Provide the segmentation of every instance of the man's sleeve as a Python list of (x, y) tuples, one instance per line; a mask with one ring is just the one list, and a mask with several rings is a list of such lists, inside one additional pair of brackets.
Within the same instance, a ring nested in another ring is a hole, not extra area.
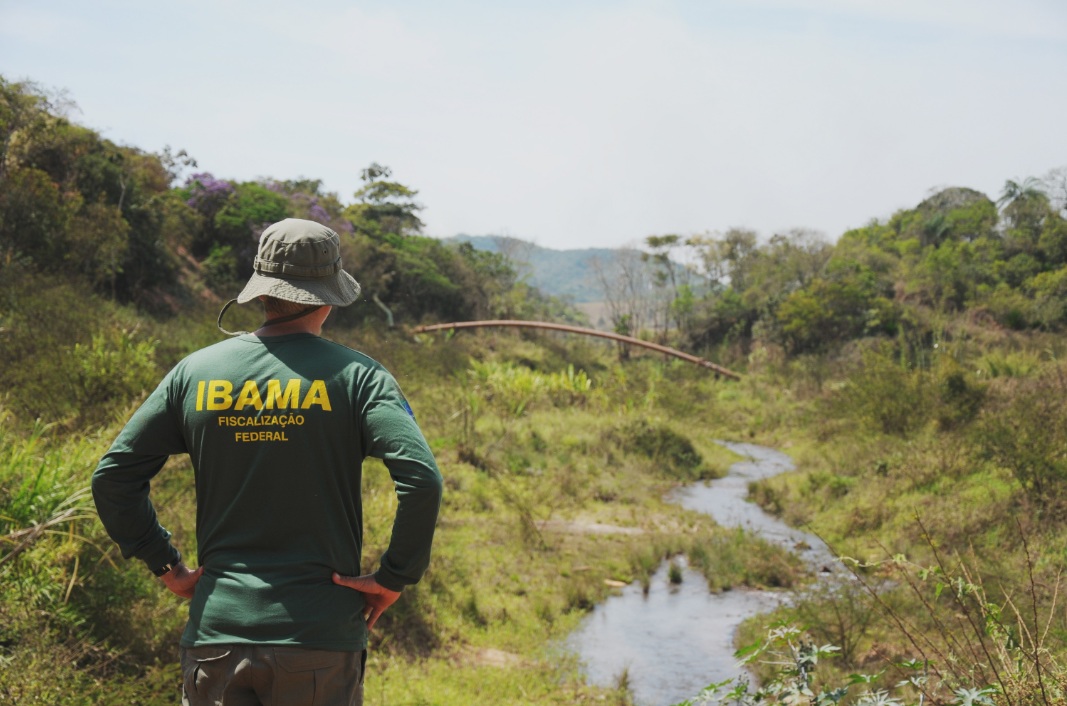
[(186, 452), (185, 443), (177, 418), (168, 407), (168, 391), (172, 375), (168, 375), (131, 418), (100, 462), (92, 477), (92, 492), (99, 516), (110, 537), (119, 545), (124, 558), (137, 557), (153, 569), (178, 559), (178, 553), (170, 543), (170, 532), (161, 526), (149, 496), (151, 479), (158, 473), (170, 455)]
[(398, 506), (388, 549), (382, 557), (380, 567), (376, 574), (379, 583), (392, 590), (400, 591), (406, 585), (417, 583), (428, 566), (432, 541), (441, 502), (443, 482), (437, 464), (406, 400), (394, 378), (386, 372), (380, 370), (370, 380), (366, 389), (367, 399), (363, 408), (363, 442), (367, 455), (382, 459), (393, 479), (398, 501)]

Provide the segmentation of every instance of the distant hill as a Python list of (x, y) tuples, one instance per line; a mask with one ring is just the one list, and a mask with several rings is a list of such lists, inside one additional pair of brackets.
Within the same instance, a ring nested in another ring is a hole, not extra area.
[(604, 294), (597, 280), (594, 262), (598, 259), (609, 263), (617, 254), (617, 249), (593, 248), (566, 250), (555, 250), (538, 246), (529, 242), (505, 236), (471, 236), (461, 234), (445, 240), (455, 242), (469, 242), (478, 250), (503, 253), (516, 265), (521, 275), (526, 277), (529, 284), (550, 295), (567, 298), (577, 304), (603, 301)]

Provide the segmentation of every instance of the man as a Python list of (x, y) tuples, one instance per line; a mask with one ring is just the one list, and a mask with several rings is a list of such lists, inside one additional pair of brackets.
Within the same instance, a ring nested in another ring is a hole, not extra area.
[[(101, 521), (124, 555), (141, 559), (174, 594), (191, 599), (189, 620), (180, 642), (185, 706), (321, 706), (361, 704), (367, 633), (404, 587), (417, 582), (427, 566), (443, 485), (434, 459), (394, 378), (374, 360), (319, 336), (332, 306), (347, 306), (357, 298), (361, 287), (341, 266), (339, 239), (333, 230), (314, 222), (289, 218), (266, 229), (261, 238), (252, 276), (236, 302), (262, 301), (267, 319), (261, 327), (191, 354), (172, 369), (126, 425), (94, 473), (91, 485)], [(157, 518), (149, 496), (150, 482), (171, 454), (189, 453), (196, 478), (198, 569), (187, 567)], [(375, 574), (359, 576), (362, 536), (361, 465), (366, 455), (383, 459), (395, 484), (398, 502), (390, 543)]]

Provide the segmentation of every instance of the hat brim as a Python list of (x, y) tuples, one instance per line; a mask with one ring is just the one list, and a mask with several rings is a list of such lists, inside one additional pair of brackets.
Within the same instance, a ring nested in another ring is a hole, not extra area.
[(315, 279), (286, 279), (253, 273), (246, 285), (237, 298), (237, 302), (242, 304), (264, 295), (291, 302), (310, 305), (348, 306), (358, 298), (361, 291), (360, 285), (353, 277), (343, 270), (339, 270), (334, 277)]

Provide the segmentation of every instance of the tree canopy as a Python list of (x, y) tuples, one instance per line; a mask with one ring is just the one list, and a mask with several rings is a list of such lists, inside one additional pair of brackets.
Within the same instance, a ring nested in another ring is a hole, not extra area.
[[(425, 237), (417, 190), (395, 179), (391, 168), (374, 161), (359, 172), (362, 185), (347, 202), (312, 178), (241, 181), (214, 176), (183, 151), (154, 154), (113, 142), (68, 120), (69, 103), (31, 83), (0, 79), (0, 271), (8, 282), (31, 274), (55, 277), (109, 299), (163, 314), (174, 314), (187, 302), (228, 299), (248, 276), (260, 233), (269, 224), (286, 217), (308, 218), (328, 225), (341, 234), (344, 263), (363, 284), (365, 298), (338, 316), (350, 322), (416, 323), (425, 320), (574, 316), (526, 284), (507, 255)], [(702, 355), (717, 347), (740, 354), (759, 346), (778, 346), (788, 355), (832, 350), (858, 338), (930, 334), (928, 322), (952, 316), (1005, 328), (1058, 330), (1067, 325), (1067, 218), (1067, 168), (1038, 177), (1008, 179), (996, 199), (964, 186), (939, 189), (914, 207), (846, 232), (834, 242), (817, 233), (797, 228), (762, 238), (740, 227), (717, 233), (649, 235), (640, 249), (622, 249), (615, 261), (597, 263), (612, 327), (621, 332), (655, 337)]]

